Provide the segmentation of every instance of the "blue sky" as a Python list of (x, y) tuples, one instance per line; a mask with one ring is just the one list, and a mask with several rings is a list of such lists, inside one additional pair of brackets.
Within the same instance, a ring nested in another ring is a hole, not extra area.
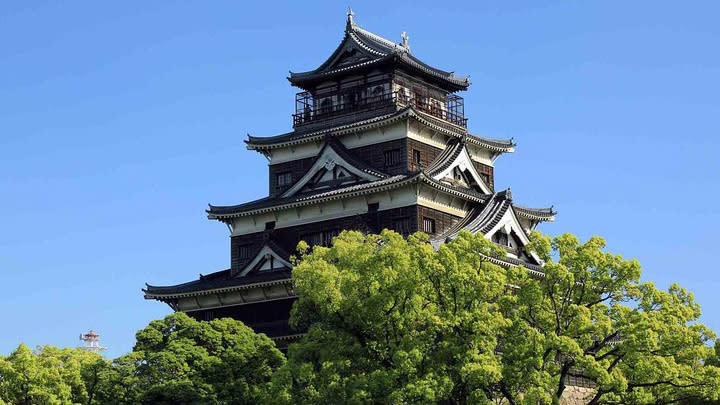
[[(341, 39), (347, 3), (285, 2), (35, 2), (0, 3), (0, 274), (3, 326), (0, 330), (0, 353), (7, 353), (19, 343), (76, 346), (78, 334), (92, 328), (100, 332), (111, 358), (131, 350), (136, 330), (171, 311), (166, 305), (141, 298), (144, 283), (173, 284), (229, 266), (229, 238), (225, 225), (205, 219), (206, 203), (231, 204), (258, 198), (267, 194), (266, 160), (243, 147), (246, 134), (271, 135), (289, 131), (295, 90), (286, 81), (287, 72), (313, 69), (329, 55)], [(664, 288), (675, 281), (693, 291), (704, 309), (703, 322), (720, 332), (720, 284), (717, 261), (719, 215), (720, 91), (720, 5), (716, 2), (487, 2), (363, 1), (353, 5), (359, 25), (396, 41), (407, 30), (413, 53), (430, 64), (471, 77), (473, 84), (464, 95), (470, 130), (477, 135), (516, 139), (518, 150), (496, 161), (497, 188), (512, 187), (516, 202), (532, 206), (556, 205), (558, 221), (540, 228), (551, 235), (572, 231), (582, 237), (604, 235), (612, 252), (641, 260), (645, 278)]]

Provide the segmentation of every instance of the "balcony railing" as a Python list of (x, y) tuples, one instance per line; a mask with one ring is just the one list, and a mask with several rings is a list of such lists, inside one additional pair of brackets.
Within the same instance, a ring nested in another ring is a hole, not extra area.
[(418, 110), (438, 118), (463, 127), (467, 127), (467, 120), (464, 116), (464, 103), (462, 97), (452, 94), (447, 95), (447, 101), (443, 102), (416, 92), (412, 94), (402, 91), (391, 91), (379, 85), (374, 88), (365, 86), (361, 88), (350, 88), (337, 93), (329, 94), (323, 97), (313, 98), (310, 92), (301, 92), (296, 95), (296, 111), (293, 115), (293, 126), (299, 126), (353, 113), (384, 109), (393, 106), (397, 109), (412, 106)]

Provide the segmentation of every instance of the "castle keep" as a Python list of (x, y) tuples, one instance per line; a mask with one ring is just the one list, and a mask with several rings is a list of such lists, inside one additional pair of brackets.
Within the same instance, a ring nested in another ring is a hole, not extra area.
[(208, 218), (226, 224), (230, 231), (230, 267), (175, 286), (146, 286), (144, 298), (159, 300), (200, 320), (230, 316), (273, 338), (281, 347), (301, 334), (288, 326), (289, 311), (296, 297), (292, 284), (290, 256), (301, 239), (312, 245), (328, 245), (341, 230), (352, 229), (375, 234), (386, 228), (406, 235), (420, 230), (430, 235), (435, 247), (454, 238), (462, 230), (479, 233), (508, 250), (504, 260), (491, 259), (501, 266), (524, 265), (530, 272), (540, 272), (540, 259), (523, 251), (529, 233), (539, 222), (555, 220), (552, 208), (528, 208), (515, 204), (511, 191), (494, 189), (494, 163), (502, 154), (514, 152), (515, 142), (477, 136), (468, 132), (463, 99), (457, 94), (468, 89), (470, 80), (425, 64), (412, 53), (405, 33), (397, 44), (359, 27), (349, 12), (342, 41), (329, 58), (313, 71), (290, 74), (289, 83), (303, 91), (297, 94), (292, 132), (268, 137), (248, 136), (246, 148), (263, 154), (269, 161), (269, 196), (258, 200), (230, 206), (209, 205)]

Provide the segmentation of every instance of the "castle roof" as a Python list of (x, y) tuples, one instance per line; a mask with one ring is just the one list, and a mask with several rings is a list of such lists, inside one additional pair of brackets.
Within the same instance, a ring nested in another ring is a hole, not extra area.
[[(223, 270), (200, 276), (197, 280), (175, 285), (163, 286), (155, 286), (147, 284), (144, 290), (145, 298), (163, 299), (177, 298), (184, 295), (195, 295), (205, 293), (220, 293), (235, 290), (248, 289), (285, 283), (289, 281), (292, 266), (289, 264), (290, 254), (281, 246), (271, 239), (253, 253), (263, 256), (264, 252), (268, 251), (277, 256), (281, 262), (281, 268), (276, 268), (271, 271), (262, 271), (248, 272), (238, 275), (230, 269)], [(247, 266), (255, 264), (251, 262)]]
[(243, 204), (227, 206), (219, 206), (209, 205), (207, 212), (210, 219), (222, 220), (228, 218), (253, 215), (280, 210), (317, 204), (319, 202), (336, 200), (354, 196), (370, 194), (395, 189), (411, 184), (422, 183), (435, 188), (443, 192), (475, 202), (484, 202), (489, 196), (472, 190), (443, 183), (432, 178), (423, 172), (417, 172), (413, 174), (400, 174), (375, 181), (362, 183), (334, 189), (328, 191), (312, 192), (283, 197), (271, 196)]
[(481, 205), (476, 205), (465, 217), (452, 227), (442, 234), (438, 236), (434, 239), (440, 242), (453, 239), (462, 231), (466, 230), (472, 233), (480, 233), (485, 234), (491, 231), (500, 221), (505, 214), (507, 210), (511, 209), (517, 216), (528, 219), (534, 222), (554, 221), (557, 213), (551, 208), (529, 208), (518, 206), (513, 203), (511, 190), (509, 189), (495, 193), (489, 198), (487, 204)]
[[(521, 238), (523, 245), (529, 243), (526, 232), (518, 222), (517, 217), (524, 217), (534, 222), (552, 221), (556, 213), (550, 208), (537, 209), (519, 208), (513, 204), (511, 190), (507, 190), (493, 194), (484, 205), (475, 205), (465, 217), (443, 233), (438, 235), (431, 240), (431, 244), (437, 249), (441, 244), (456, 239), (461, 231), (468, 231), (474, 234), (478, 233), (489, 236), (507, 223), (517, 234)], [(516, 266), (523, 266), (532, 272), (540, 273), (542, 262), (533, 252), (527, 260), (522, 260), (509, 256), (501, 258), (490, 258), (494, 263), (505, 266), (511, 265)], [(527, 212), (543, 212), (543, 218), (527, 218)], [(528, 262), (533, 259), (535, 263)]]
[(530, 208), (517, 205), (513, 205), (516, 213), (520, 216), (533, 221), (549, 221), (551, 222), (555, 220), (555, 216), (557, 212), (553, 210), (553, 207), (545, 208)]
[(516, 145), (512, 139), (503, 140), (477, 136), (468, 133), (467, 129), (437, 118), (409, 106), (394, 112), (357, 121), (357, 117), (349, 116), (355, 119), (349, 122), (339, 121), (336, 125), (326, 126), (321, 129), (306, 131), (294, 131), (279, 135), (266, 137), (261, 137), (248, 135), (246, 142), (248, 149), (263, 151), (311, 142), (316, 142), (327, 136), (336, 137), (386, 126), (407, 118), (413, 119), (447, 136), (457, 138), (465, 138), (466, 142), (489, 150), (496, 153), (512, 153)]
[(423, 62), (411, 54), (406, 35), (402, 44), (395, 43), (360, 27), (354, 21), (351, 11), (348, 16), (344, 37), (332, 55), (316, 69), (304, 72), (296, 73), (290, 72), (288, 79), (293, 85), (307, 90), (317, 83), (341, 75), (346, 75), (351, 72), (381, 65), (395, 65), (400, 66), (415, 74), (421, 75), (427, 80), (451, 91), (466, 90), (470, 83), (469, 78), (456, 76), (454, 73), (435, 68)]
[(167, 299), (178, 298), (183, 296), (221, 293), (233, 290), (252, 289), (277, 284), (283, 284), (290, 281), (291, 269), (270, 271), (241, 277), (232, 275), (231, 269), (227, 269), (202, 276), (198, 279), (188, 282), (175, 285), (163, 286), (155, 286), (147, 284), (143, 290), (146, 299)]

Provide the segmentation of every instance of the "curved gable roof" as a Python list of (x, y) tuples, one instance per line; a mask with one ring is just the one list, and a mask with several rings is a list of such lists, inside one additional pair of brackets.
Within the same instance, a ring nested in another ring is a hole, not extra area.
[(397, 63), (439, 82), (452, 91), (466, 90), (470, 83), (468, 78), (456, 76), (453, 72), (448, 72), (428, 65), (412, 55), (408, 47), (393, 42), (358, 26), (349, 14), (343, 39), (330, 57), (314, 70), (298, 73), (290, 72), (288, 79), (293, 85), (302, 88), (308, 88), (314, 82), (342, 73), (366, 67), (373, 64), (392, 63)]
[(354, 156), (338, 141), (335, 138), (327, 137), (323, 147), (319, 152), (311, 166), (299, 180), (291, 187), (282, 194), (281, 197), (289, 197), (301, 191), (312, 179), (319, 171), (337, 166), (341, 167), (357, 177), (357, 181), (373, 181), (388, 177), (388, 175), (373, 168), (358, 159)]
[(444, 151), (424, 170), (427, 174), (436, 180), (441, 180), (453, 171), (454, 168), (460, 168), (463, 172), (468, 173), (475, 183), (477, 190), (485, 194), (489, 194), (493, 191), (482, 179), (472, 162), (465, 145), (465, 139), (452, 139)]

